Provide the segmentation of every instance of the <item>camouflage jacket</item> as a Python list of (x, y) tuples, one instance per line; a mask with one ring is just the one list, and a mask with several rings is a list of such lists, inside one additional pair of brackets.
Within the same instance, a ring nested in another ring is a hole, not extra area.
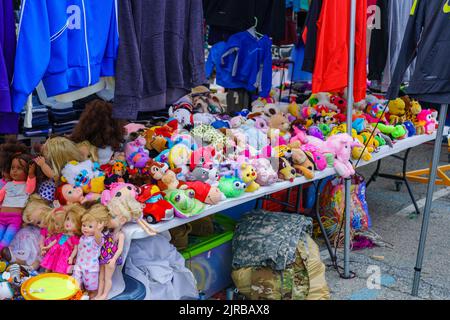
[(263, 267), (268, 266), (277, 271), (284, 270), (296, 260), (296, 249), (299, 241), (306, 241), (305, 232), (312, 233), (312, 219), (301, 215), (278, 212), (270, 212), (262, 210), (253, 210), (242, 217), (236, 228), (232, 243), (233, 253), (232, 267), (235, 269), (246, 267)]

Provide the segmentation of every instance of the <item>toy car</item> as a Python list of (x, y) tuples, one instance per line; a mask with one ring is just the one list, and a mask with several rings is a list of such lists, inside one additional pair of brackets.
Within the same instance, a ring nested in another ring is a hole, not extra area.
[(148, 184), (140, 187), (140, 192), (136, 199), (140, 202), (145, 204), (143, 211), (144, 217), (148, 223), (153, 224), (162, 221), (171, 220), (174, 216), (174, 207), (167, 201), (163, 198), (163, 194), (157, 185), (153, 185)]

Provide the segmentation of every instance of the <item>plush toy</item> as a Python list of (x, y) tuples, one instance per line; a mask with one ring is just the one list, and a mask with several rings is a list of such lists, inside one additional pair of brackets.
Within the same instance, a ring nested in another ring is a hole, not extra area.
[(283, 114), (278, 113), (269, 118), (269, 123), (270, 131), (274, 131), (274, 133), (270, 135), (273, 137), (273, 134), (278, 135), (284, 139), (285, 141), (289, 141), (290, 137), (290, 123), (287, 117)]
[(177, 178), (176, 174), (180, 172), (180, 169), (170, 170), (167, 164), (161, 163), (151, 159), (147, 162), (146, 169), (148, 173), (156, 182), (159, 188), (163, 191), (169, 189), (176, 189), (180, 184)]
[(368, 149), (369, 148), (359, 147), (353, 147), (352, 150), (352, 158), (355, 160), (361, 159), (365, 161), (370, 161), (372, 158), (372, 156)]
[(337, 110), (341, 113), (345, 113), (346, 112), (347, 102), (344, 98), (341, 97), (336, 95), (332, 95), (330, 98), (330, 103), (334, 105), (339, 109)]
[(144, 217), (148, 223), (154, 224), (160, 221), (164, 221), (172, 219), (174, 216), (174, 208), (168, 201), (163, 198), (163, 194), (157, 185), (144, 185), (139, 188), (139, 193), (135, 200), (146, 205), (143, 210)]
[(213, 167), (213, 163), (216, 152), (213, 146), (207, 146), (205, 147), (201, 147), (191, 153), (190, 158), (190, 170), (193, 170), (198, 166), (205, 168), (211, 168)]
[[(300, 144), (297, 140), (296, 142), (290, 144), (289, 146), (292, 151), (292, 160), (293, 166), (296, 172), (304, 176), (308, 179), (314, 178), (314, 164), (308, 156), (302, 149)], [(325, 164), (326, 166), (326, 161)]]
[(216, 119), (212, 114), (206, 113), (194, 113), (193, 118), (194, 126), (204, 124), (209, 125), (213, 123)]
[(285, 158), (281, 157), (278, 162), (278, 174), (280, 179), (284, 180), (288, 180), (292, 182), (293, 182), (296, 176), (296, 171), (291, 165), (289, 161)]
[(403, 126), (405, 127), (408, 132), (408, 137), (412, 137), (412, 136), (416, 135), (416, 129), (414, 125), (410, 120), (403, 122)]
[(293, 116), (298, 119), (302, 118), (301, 117), (301, 110), (299, 105), (297, 104), (295, 95), (294, 97), (291, 97), (290, 102), (288, 106), (288, 112)]
[(175, 104), (174, 105), (170, 107), (168, 112), (170, 117), (175, 118), (178, 124), (178, 128), (180, 129), (184, 128), (189, 130), (194, 125), (193, 114), (193, 105), (186, 101), (182, 101), (182, 102)]
[(137, 189), (134, 185), (127, 183), (115, 183), (113, 184), (112, 184), (109, 190), (104, 190), (101, 195), (101, 202), (103, 205), (107, 205), (110, 201), (120, 193), (121, 195), (125, 192), (130, 194), (134, 197), (138, 196), (137, 195)]
[(125, 147), (125, 154), (126, 160), (129, 165), (132, 169), (135, 168), (145, 168), (146, 163), (149, 159), (149, 151), (144, 148), (146, 141), (144, 137), (139, 137), (133, 141), (127, 143)]
[(205, 205), (201, 202), (195, 198), (195, 192), (193, 189), (189, 189), (187, 185), (183, 185), (180, 189), (174, 189), (166, 191), (164, 198), (172, 204), (176, 210), (175, 215), (181, 218), (187, 218), (201, 213), (204, 209)]
[(308, 143), (308, 139), (306, 134), (306, 130), (304, 128), (300, 128), (296, 126), (293, 126), (294, 135), (291, 137), (290, 142), (291, 143), (298, 141), (302, 144), (306, 144)]
[[(223, 133), (216, 129), (212, 126), (203, 124), (204, 125), (195, 126), (190, 132), (193, 138), (202, 146), (208, 145), (212, 145), (216, 149), (216, 153), (217, 153), (229, 144), (229, 139)], [(191, 148), (192, 150), (196, 150), (196, 148)]]
[(181, 180), (185, 180), (185, 176), (189, 171), (189, 167), (188, 165), (190, 161), (191, 157), (191, 149), (184, 144), (180, 143), (173, 146), (170, 150), (168, 154), (168, 162), (170, 169), (174, 170), (175, 169), (181, 169), (177, 176)]
[(76, 187), (81, 187), (84, 193), (86, 194), (90, 192), (97, 193), (101, 193), (104, 189), (104, 183), (105, 177), (103, 172), (98, 169), (100, 169), (98, 163), (94, 163), (90, 160), (86, 160), (82, 162), (72, 161), (65, 165), (61, 172), (62, 175), (61, 180), (62, 182), (66, 182)]
[(196, 190), (195, 197), (196, 199), (202, 202), (210, 205), (214, 205), (226, 199), (225, 195), (221, 192), (219, 188), (200, 181), (195, 181), (193, 182), (186, 182), (186, 185), (191, 189)]
[(399, 124), (399, 125), (392, 126), (394, 125), (386, 125), (379, 123), (377, 128), (384, 134), (389, 135), (393, 138), (396, 139), (402, 139), (406, 137), (408, 133), (404, 126)]
[(427, 109), (423, 109), (417, 116), (418, 124), (422, 126), (423, 126), (424, 130), (426, 134), (431, 134), (435, 132), (437, 127), (437, 123), (436, 119), (433, 115), (433, 114), (432, 110)]
[(334, 167), (337, 173), (344, 178), (348, 178), (356, 173), (350, 161), (351, 153), (353, 147), (357, 146), (361, 146), (360, 143), (355, 141), (350, 135), (346, 134), (340, 134), (329, 137), (324, 143), (322, 151), (331, 153), (335, 155)]
[(241, 165), (239, 175), (240, 173), (240, 177), (245, 184), (246, 182), (247, 188), (244, 190), (247, 192), (253, 192), (259, 189), (260, 185), (254, 181), (257, 179), (257, 174), (253, 166), (247, 163), (242, 163)]
[(404, 116), (406, 111), (406, 107), (405, 102), (400, 98), (396, 98), (398, 99), (392, 100), (390, 101), (388, 106), (389, 110), (389, 124), (394, 125), (400, 122), (402, 116)]
[(278, 175), (271, 165), (271, 161), (269, 159), (265, 158), (257, 158), (259, 159), (255, 159), (251, 160), (250, 164), (253, 166), (256, 171), (257, 177), (255, 181), (261, 186), (265, 186), (273, 184), (278, 181)]
[(327, 112), (332, 111), (339, 111), (339, 108), (330, 101), (330, 93), (320, 92), (315, 95), (317, 102), (315, 105), (315, 109), (320, 113), (323, 111)]
[(405, 105), (405, 114), (402, 119), (403, 122), (407, 121), (411, 121), (413, 123), (417, 120), (417, 116), (422, 110), (421, 106), (419, 102), (415, 100), (413, 100), (408, 96), (404, 96), (400, 98), (404, 101)]
[(308, 129), (308, 135), (311, 136), (315, 137), (321, 140), (324, 140), (325, 138), (321, 130), (316, 126), (310, 126)]
[(244, 193), (246, 188), (247, 188), (246, 184), (239, 178), (235, 176), (224, 176), (220, 178), (218, 187), (221, 192), (227, 197), (225, 198), (235, 198), (240, 196)]

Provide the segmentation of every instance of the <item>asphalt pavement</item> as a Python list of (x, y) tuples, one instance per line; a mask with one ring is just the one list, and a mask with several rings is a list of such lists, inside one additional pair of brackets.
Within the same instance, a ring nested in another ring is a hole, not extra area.
[[(355, 273), (354, 279), (342, 279), (330, 263), (329, 255), (322, 244), (321, 248), (322, 258), (327, 267), (326, 276), (331, 293), (331, 298), (337, 300), (370, 300), (441, 299), (450, 300), (450, 187), (436, 186), (435, 193), (430, 219), (421, 280), (418, 297), (411, 296), (412, 285), (423, 215), (415, 215), (410, 197), (404, 184), (397, 192), (395, 181), (379, 178), (367, 188), (367, 200), (372, 221), (372, 230), (393, 247), (378, 247), (350, 252), (350, 270)], [(433, 150), (433, 142), (413, 148), (409, 156), (407, 171), (428, 168)], [(390, 157), (382, 161), (381, 172), (396, 174), (401, 172), (403, 162)], [(424, 207), (427, 188), (426, 184), (411, 182), (413, 192), (422, 212)], [(376, 163), (358, 170), (367, 180), (375, 169)], [(447, 144), (442, 150), (441, 164), (448, 164)], [(338, 254), (338, 264), (343, 267), (343, 254), (339, 249)]]

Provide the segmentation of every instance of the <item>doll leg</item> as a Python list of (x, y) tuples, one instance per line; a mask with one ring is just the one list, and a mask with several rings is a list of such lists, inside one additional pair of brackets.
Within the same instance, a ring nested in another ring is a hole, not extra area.
[(8, 247), (12, 240), (19, 230), (20, 229), (20, 225), (18, 228), (16, 225), (10, 224), (6, 229), (3, 234), (3, 235), (0, 239), (0, 250), (1, 250), (6, 247)]
[(112, 277), (116, 267), (116, 265), (107, 264), (105, 265), (104, 286), (103, 291), (101, 295), (97, 295), (94, 299), (95, 300), (106, 300), (110, 291), (112, 287)]
[(98, 296), (100, 296), (102, 295), (104, 291), (105, 279), (105, 265), (100, 265), (99, 280), (98, 290), (97, 293), (96, 297), (94, 299)]

